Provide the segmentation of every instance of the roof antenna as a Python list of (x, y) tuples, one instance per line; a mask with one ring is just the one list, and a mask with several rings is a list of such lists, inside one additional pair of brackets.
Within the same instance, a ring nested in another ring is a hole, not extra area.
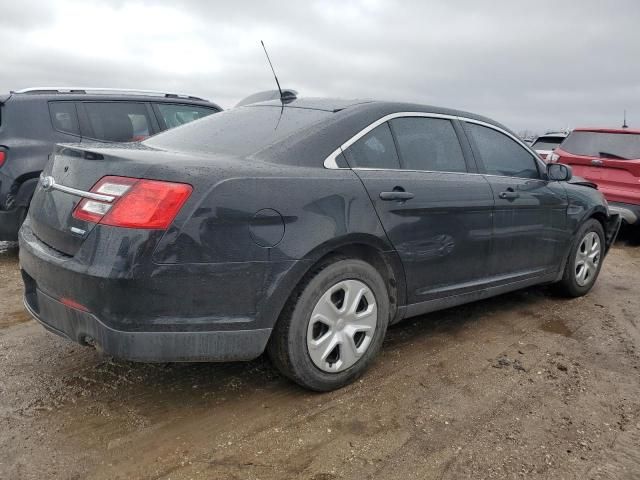
[(628, 127), (626, 117), (626, 108), (624, 111), (624, 116), (622, 128), (625, 129), (629, 128)]
[(288, 90), (282, 91), (281, 87), (268, 53), (263, 41), (261, 39), (261, 44), (263, 48), (272, 71), (277, 85), (280, 96), (281, 103), (287, 103), (291, 101), (297, 99), (294, 91)]

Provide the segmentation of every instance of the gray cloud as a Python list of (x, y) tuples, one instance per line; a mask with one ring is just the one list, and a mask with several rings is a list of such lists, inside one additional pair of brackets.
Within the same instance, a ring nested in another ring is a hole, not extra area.
[(462, 108), (492, 117), (520, 131), (583, 125), (619, 126), (624, 108), (628, 109), (631, 126), (640, 126), (640, 38), (637, 30), (640, 8), (638, 1), (502, 2), (453, 1), (449, 2), (333, 1), (297, 2), (121, 1), (108, 2), (50, 1), (42, 8), (38, 2), (21, 2), (19, 9), (5, 2), (0, 8), (0, 45), (10, 47), (0, 50), (0, 92), (35, 85), (89, 85), (168, 90), (200, 94), (228, 108), (250, 93), (275, 87), (258, 40), (265, 39), (282, 83), (306, 95), (390, 99)]

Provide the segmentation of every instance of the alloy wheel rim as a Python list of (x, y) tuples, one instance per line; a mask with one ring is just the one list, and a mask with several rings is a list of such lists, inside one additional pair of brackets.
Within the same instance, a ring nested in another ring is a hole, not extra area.
[(307, 346), (310, 357), (315, 366), (325, 372), (336, 373), (347, 369), (352, 366), (363, 356), (370, 346), (377, 326), (377, 305), (372, 291), (366, 284), (358, 280), (343, 280), (329, 288), (320, 298), (313, 309), (309, 322), (307, 332)]
[(575, 264), (575, 277), (576, 281), (579, 286), (584, 286), (590, 283), (594, 280), (601, 257), (601, 244), (599, 236), (594, 232), (588, 232), (580, 243), (576, 253)]

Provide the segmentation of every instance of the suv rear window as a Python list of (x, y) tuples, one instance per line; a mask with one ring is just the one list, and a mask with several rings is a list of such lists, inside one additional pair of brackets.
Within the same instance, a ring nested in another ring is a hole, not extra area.
[(84, 105), (92, 132), (92, 138), (116, 142), (129, 142), (142, 140), (151, 135), (151, 123), (146, 104), (131, 102), (86, 102)]
[(565, 137), (540, 137), (530, 146), (536, 150), (552, 150), (556, 148), (561, 144)]
[(217, 112), (217, 110), (210, 108), (194, 105), (186, 105), (159, 103), (156, 104), (162, 120), (164, 121), (166, 128), (173, 128)]
[(58, 131), (75, 135), (80, 135), (75, 103), (67, 101), (56, 101), (49, 103), (49, 107), (51, 119), (54, 129)]
[(330, 117), (332, 113), (327, 111), (303, 108), (267, 106), (246, 106), (211, 115), (197, 122), (188, 123), (179, 127), (165, 131), (144, 142), (147, 145), (158, 148), (188, 152), (217, 153), (245, 156), (251, 155), (288, 137)]
[(562, 149), (574, 155), (579, 155), (603, 158), (618, 159), (640, 159), (640, 134), (634, 134), (580, 131), (573, 131), (562, 144)]

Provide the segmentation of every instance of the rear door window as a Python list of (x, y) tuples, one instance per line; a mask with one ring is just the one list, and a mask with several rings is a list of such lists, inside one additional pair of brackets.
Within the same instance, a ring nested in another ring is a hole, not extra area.
[(571, 154), (609, 159), (619, 159), (623, 160), (632, 159), (640, 159), (640, 134), (579, 131), (573, 131), (563, 143), (561, 148)]
[(145, 103), (131, 102), (85, 102), (84, 105), (92, 137), (99, 140), (118, 142), (128, 142), (144, 140), (152, 134), (151, 120), (149, 116), (149, 111)]
[(389, 125), (385, 122), (366, 134), (345, 150), (344, 154), (351, 168), (400, 169), (400, 164), (392, 134)]
[(218, 110), (211, 108), (195, 105), (184, 105), (164, 103), (158, 103), (154, 105), (159, 115), (161, 125), (163, 129), (173, 128), (198, 119), (203, 118), (218, 111)]
[(473, 123), (465, 123), (465, 128), (470, 135), (487, 173), (493, 175), (540, 179), (540, 174), (538, 170), (534, 156), (520, 144), (508, 136), (494, 129)]
[(80, 135), (76, 106), (74, 102), (66, 101), (55, 101), (53, 102), (49, 102), (49, 109), (53, 128), (57, 131), (74, 135)]
[(391, 120), (391, 126), (396, 138), (403, 168), (411, 170), (417, 170), (451, 172), (466, 172), (467, 168), (463, 153), (456, 133), (451, 121), (445, 119), (416, 117), (405, 117)]

